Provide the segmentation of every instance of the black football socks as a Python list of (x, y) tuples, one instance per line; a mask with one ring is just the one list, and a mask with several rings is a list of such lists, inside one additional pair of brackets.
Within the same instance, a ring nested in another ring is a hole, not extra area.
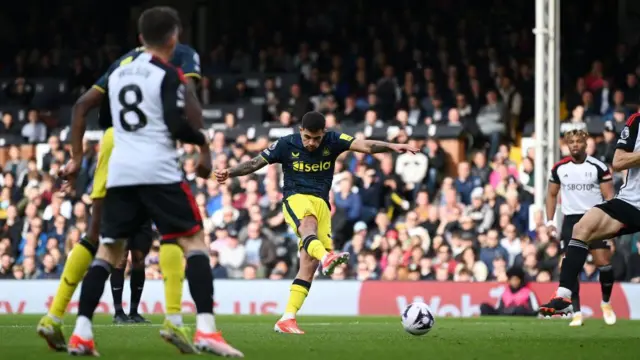
[(579, 275), (584, 266), (584, 264), (589, 253), (589, 246), (584, 242), (573, 238), (569, 243), (565, 257), (562, 263), (560, 278), (560, 288), (557, 295), (565, 297), (560, 290), (567, 289), (564, 291), (571, 291), (576, 289)]
[(599, 279), (601, 287), (602, 295), (602, 302), (609, 303), (611, 295), (614, 283), (614, 275), (613, 268), (611, 264), (599, 267)]
[(109, 276), (112, 269), (111, 265), (102, 259), (96, 259), (93, 262), (82, 282), (79, 308), (78, 313), (79, 316), (83, 316), (91, 320), (102, 295), (104, 291), (104, 286)]
[(138, 268), (133, 267), (131, 272), (130, 279), (130, 286), (131, 296), (130, 311), (129, 315), (138, 314), (138, 308), (142, 294), (144, 286), (145, 280), (145, 271), (144, 267)]
[(115, 312), (117, 314), (124, 314), (122, 299), (124, 282), (125, 278), (125, 269), (114, 268), (111, 274), (110, 281), (113, 299)]

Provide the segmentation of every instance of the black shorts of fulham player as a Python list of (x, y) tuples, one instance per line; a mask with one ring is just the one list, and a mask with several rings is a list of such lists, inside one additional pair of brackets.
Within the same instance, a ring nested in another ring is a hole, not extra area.
[[(587, 155), (586, 151), (588, 134), (582, 130), (574, 130), (565, 134), (565, 141), (570, 151), (570, 155), (560, 161), (552, 168), (549, 180), (546, 202), (547, 216), (549, 220), (547, 225), (552, 233), (556, 230), (553, 221), (559, 194), (561, 198), (561, 205), (564, 218), (561, 234), (562, 247), (568, 259), (574, 247), (579, 245), (583, 251), (585, 255), (574, 278), (569, 296), (565, 300), (565, 308), (561, 313), (574, 311), (574, 318), (570, 325), (575, 326), (582, 326), (582, 316), (580, 312), (579, 287), (578, 274), (586, 259), (586, 254), (591, 253), (594, 263), (598, 267), (602, 293), (602, 311), (607, 324), (615, 323), (615, 314), (609, 303), (614, 281), (613, 269), (610, 263), (611, 253), (606, 239), (615, 235), (602, 236), (588, 243), (576, 240), (576, 232), (580, 233), (580, 228), (593, 210), (604, 204), (611, 203), (614, 195), (612, 176), (607, 165), (596, 159)], [(567, 261), (566, 257), (563, 263), (563, 272)]]

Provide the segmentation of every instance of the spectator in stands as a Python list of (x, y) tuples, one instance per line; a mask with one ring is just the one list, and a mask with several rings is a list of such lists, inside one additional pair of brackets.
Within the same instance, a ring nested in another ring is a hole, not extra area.
[(287, 110), (292, 114), (294, 123), (295, 122), (299, 121), (306, 112), (307, 112), (313, 109), (311, 101), (307, 97), (302, 94), (301, 88), (299, 84), (295, 84), (291, 86), (290, 93), (289, 97), (282, 104), (283, 108)]
[(13, 258), (7, 253), (5, 253), (0, 255), (0, 279), (11, 279), (13, 276), (12, 272), (13, 262)]
[(23, 77), (18, 77), (13, 83), (5, 88), (5, 94), (10, 104), (15, 105), (24, 106), (28, 106), (33, 98), (34, 94), (34, 86)]
[(428, 159), (428, 163), (429, 167), (426, 179), (426, 184), (430, 194), (434, 195), (437, 186), (442, 176), (445, 172), (446, 162), (446, 152), (441, 148), (436, 139), (428, 138), (426, 144), (426, 152)]
[(484, 262), (487, 267), (489, 272), (493, 272), (493, 262), (496, 257), (501, 257), (505, 259), (509, 257), (508, 251), (502, 247), (499, 243), (499, 234), (497, 230), (492, 229), (488, 231), (487, 235), (486, 244), (481, 248), (480, 253), (480, 260)]
[(9, 135), (20, 136), (21, 132), (21, 128), (19, 124), (16, 123), (12, 114), (7, 112), (2, 115), (2, 122), (0, 125), (0, 134), (5, 135)]
[(4, 168), (4, 173), (8, 172), (12, 174), (14, 179), (17, 175), (17, 174), (21, 174), (27, 167), (27, 162), (20, 157), (20, 151), (18, 147), (14, 145), (11, 145), (8, 152), (9, 158), (5, 163)]
[(635, 252), (630, 255), (628, 262), (628, 272), (627, 277), (629, 282), (636, 283), (640, 283), (640, 238), (634, 243)]
[(230, 278), (240, 278), (243, 272), (242, 268), (245, 261), (245, 247), (239, 243), (236, 231), (229, 231), (227, 237), (223, 239), (217, 239), (212, 245), (218, 242), (220, 242), (216, 249), (220, 255), (220, 264), (226, 268)]
[(22, 136), (27, 142), (32, 143), (42, 143), (46, 141), (47, 129), (45, 125), (39, 121), (39, 116), (37, 110), (29, 110), (27, 118), (28, 122), (24, 125), (21, 132)]
[(487, 91), (486, 99), (487, 105), (483, 106), (477, 114), (476, 121), (482, 133), (488, 140), (490, 145), (489, 154), (492, 158), (497, 153), (503, 137), (506, 133), (505, 117), (505, 108), (503, 103), (499, 102), (496, 92), (492, 90)]
[(335, 193), (335, 202), (336, 206), (344, 211), (347, 217), (347, 219), (350, 223), (354, 223), (362, 216), (362, 200), (360, 194), (354, 190), (352, 176), (346, 176), (339, 182), (339, 191)]
[(458, 176), (455, 181), (454, 185), (460, 197), (461, 201), (465, 206), (471, 204), (471, 194), (474, 189), (483, 185), (481, 179), (471, 174), (471, 165), (467, 162), (463, 161), (458, 164)]

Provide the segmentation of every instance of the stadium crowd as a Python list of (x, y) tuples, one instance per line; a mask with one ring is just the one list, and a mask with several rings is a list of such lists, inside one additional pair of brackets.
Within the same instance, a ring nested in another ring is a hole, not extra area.
[[(437, 8), (422, 7), (398, 13), (391, 10), (362, 11), (353, 19), (347, 15), (353, 6), (329, 0), (335, 7), (303, 9), (286, 7), (279, 16), (293, 20), (236, 24), (245, 31), (223, 35), (203, 60), (203, 78), (199, 92), (203, 103), (242, 103), (258, 96), (264, 102), (264, 121), (293, 127), (305, 112), (314, 109), (325, 113), (332, 128), (353, 124), (361, 129), (355, 136), (365, 136), (366, 128), (397, 125), (400, 129), (422, 123), (462, 127), (470, 137), (466, 160), (454, 165), (454, 172), (447, 168), (447, 156), (437, 139), (418, 140), (399, 130), (389, 140), (412, 142), (423, 150), (419, 154), (368, 156), (348, 153), (337, 163), (331, 202), (334, 246), (349, 252), (352, 260), (333, 274), (331, 279), (465, 281), (505, 281), (508, 267), (523, 267), (528, 281), (557, 281), (561, 256), (558, 240), (549, 235), (542, 212), (532, 207), (534, 179), (533, 149), (518, 150), (520, 138), (533, 117), (533, 12), (529, 3), (495, 1), (492, 8), (468, 0), (463, 14), (441, 2)], [(32, 77), (69, 75), (69, 97), (60, 101), (71, 101), (90, 86), (103, 69), (126, 49), (110, 35), (81, 56), (71, 56), (60, 35), (53, 37), (51, 47), (19, 52), (1, 71), (13, 80), (4, 90), (3, 102), (28, 108), (25, 122), (20, 122), (15, 113), (3, 112), (0, 133), (21, 136), (25, 143), (48, 143), (49, 149), (40, 159), (22, 158), (19, 146), (10, 145), (0, 184), (0, 279), (49, 279), (59, 277), (66, 257), (87, 229), (90, 216), (90, 189), (99, 146), (88, 141), (76, 196), (59, 194), (57, 172), (69, 158), (54, 121), (40, 119), (59, 104), (33, 104)], [(180, 146), (182, 166), (204, 220), (214, 278), (292, 278), (297, 264), (297, 239), (283, 220), (280, 169), (274, 165), (225, 185), (194, 176), (198, 153), (192, 145)], [(591, 7), (569, 5), (567, 11), (584, 15), (584, 25), (567, 16), (563, 38), (563, 120), (572, 125), (604, 120), (606, 132), (590, 139), (588, 153), (610, 164), (615, 144), (614, 122), (624, 122), (627, 115), (638, 110), (640, 90), (635, 50), (621, 44), (614, 46), (607, 35), (608, 14), (596, 0)], [(225, 168), (246, 160), (268, 145), (265, 139), (251, 141), (245, 136), (225, 138), (224, 132), (216, 132), (210, 148), (215, 168)], [(285, 90), (269, 79), (262, 88), (251, 88), (242, 79), (228, 92), (214, 87), (217, 75), (228, 72), (249, 73), (297, 73), (301, 80)], [(616, 279), (640, 282), (640, 239), (627, 235), (613, 247)], [(158, 262), (159, 239), (146, 259), (148, 279), (161, 278)], [(580, 281), (597, 281), (597, 267), (587, 261)], [(242, 127), (231, 112), (225, 116), (225, 125)], [(612, 56), (603, 57), (606, 48)]]

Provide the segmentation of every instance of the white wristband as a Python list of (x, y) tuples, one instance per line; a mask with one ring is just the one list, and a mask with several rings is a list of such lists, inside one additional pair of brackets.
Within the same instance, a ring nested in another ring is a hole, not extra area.
[(552, 220), (550, 220), (546, 222), (546, 226), (548, 227), (549, 226), (553, 226), (555, 227), (556, 225), (554, 221)]

